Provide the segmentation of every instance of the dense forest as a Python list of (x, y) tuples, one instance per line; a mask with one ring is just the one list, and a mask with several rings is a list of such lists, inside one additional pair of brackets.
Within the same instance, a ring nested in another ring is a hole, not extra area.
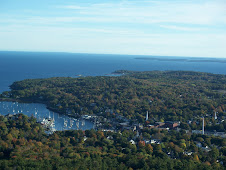
[[(60, 131), (56, 132), (51, 135), (44, 134), (44, 130), (34, 117), (28, 117), (22, 114), (16, 114), (18, 115), (0, 116), (0, 169), (77, 169), (81, 170), (86, 169), (169, 169), (224, 169), (222, 164), (226, 164), (226, 140), (218, 137), (210, 137), (202, 135), (196, 135), (186, 134), (185, 131), (177, 132), (173, 130), (168, 133), (163, 131), (162, 132), (152, 129), (143, 129), (144, 136), (150, 136), (163, 139), (161, 144), (147, 144), (140, 138), (135, 139), (135, 132), (125, 130), (120, 133), (106, 132), (92, 130), (80, 131), (82, 130)], [(196, 146), (196, 142), (211, 146), (211, 151), (207, 152)], [(136, 140), (138, 144), (132, 144), (129, 140), (132, 139)], [(194, 150), (193, 154), (189, 156), (189, 150)]]
[(130, 119), (136, 119), (144, 123), (146, 111), (150, 113), (150, 118), (159, 121), (169, 120), (172, 121), (186, 121), (203, 116), (213, 116), (215, 111), (218, 112), (218, 117), (223, 119), (225, 115), (226, 103), (226, 76), (207, 73), (184, 71), (157, 71), (143, 72), (121, 71), (115, 71), (123, 76), (109, 76), (87, 77), (72, 78), (68, 77), (60, 77), (44, 79), (29, 79), (13, 83), (10, 87), (12, 91), (3, 93), (0, 97), (10, 97), (15, 99), (19, 99), (23, 101), (30, 101), (45, 103), (51, 109), (58, 112), (73, 115), (94, 114), (107, 112), (120, 114)]
[[(123, 169), (224, 169), (226, 162), (226, 139), (215, 135), (204, 135), (190, 131), (202, 128), (201, 119), (205, 116), (205, 129), (224, 136), (226, 127), (225, 117), (226, 97), (226, 75), (184, 71), (163, 71), (137, 72), (120, 70), (115, 72), (116, 76), (80, 77), (76, 78), (64, 77), (59, 77), (43, 79), (29, 79), (13, 83), (10, 87), (11, 91), (3, 92), (0, 96), (2, 100), (15, 100), (25, 102), (37, 102), (46, 104), (49, 109), (65, 114), (76, 117), (83, 115), (97, 115), (98, 121), (102, 119), (103, 127), (111, 127), (107, 131), (91, 130), (58, 131), (48, 135), (43, 127), (34, 117), (28, 117), (22, 114), (4, 116), (0, 116), (0, 169)], [(162, 123), (168, 121), (178, 121), (181, 128), (149, 128), (156, 122)], [(122, 124), (128, 122), (129, 128), (123, 128)], [(147, 121), (146, 117), (147, 110), (150, 114)]]

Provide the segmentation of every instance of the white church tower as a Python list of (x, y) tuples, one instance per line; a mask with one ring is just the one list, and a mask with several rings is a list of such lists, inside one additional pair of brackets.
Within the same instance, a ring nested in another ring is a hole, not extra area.
[(146, 116), (146, 122), (148, 119), (148, 110)]
[(204, 136), (204, 118), (203, 116), (203, 120), (202, 129), (202, 133)]
[(215, 118), (214, 116), (215, 120), (217, 120), (217, 115), (216, 114), (217, 112), (215, 110)]

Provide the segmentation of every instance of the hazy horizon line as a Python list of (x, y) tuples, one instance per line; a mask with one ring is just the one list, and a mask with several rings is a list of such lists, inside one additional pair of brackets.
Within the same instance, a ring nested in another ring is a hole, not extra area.
[(138, 56), (153, 57), (153, 56), (158, 57), (174, 57), (191, 58), (200, 58), (198, 59), (203, 58), (201, 59), (206, 58), (211, 59), (209, 58), (216, 59), (226, 59), (226, 57), (211, 57), (201, 56), (203, 57), (197, 56), (187, 56), (171, 55), (163, 55), (147, 54), (126, 54), (110, 53), (92, 53), (78, 52), (74, 52), (58, 51), (24, 51), (20, 50), (22, 51), (14, 50), (0, 50), (0, 52), (22, 52), (27, 53), (25, 52), (30, 53), (28, 52), (33, 53), (59, 53), (76, 54), (81, 54), (98, 55), (110, 55), (127, 56)]

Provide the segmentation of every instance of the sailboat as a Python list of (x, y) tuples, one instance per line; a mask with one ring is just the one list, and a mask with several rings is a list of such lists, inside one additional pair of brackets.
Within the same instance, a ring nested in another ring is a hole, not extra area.
[(37, 118), (37, 112), (35, 108), (35, 118)]
[(77, 130), (79, 129), (79, 121), (76, 122)]
[(64, 120), (64, 128), (68, 127), (67, 126), (68, 121), (65, 119)]
[(85, 124), (85, 120), (82, 120), (82, 121), (81, 125), (84, 126)]
[(70, 119), (70, 124), (69, 128), (72, 128), (73, 124), (73, 119)]

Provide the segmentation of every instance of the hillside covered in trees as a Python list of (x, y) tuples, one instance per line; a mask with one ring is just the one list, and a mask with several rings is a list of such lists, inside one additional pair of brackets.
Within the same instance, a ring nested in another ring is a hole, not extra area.
[[(210, 130), (216, 130), (223, 134), (226, 128), (225, 115), (226, 100), (225, 96), (226, 88), (226, 76), (205, 73), (182, 71), (156, 71), (146, 72), (116, 71), (115, 74), (121, 74), (121, 76), (109, 76), (87, 77), (72, 78), (68, 77), (59, 77), (44, 79), (30, 79), (16, 82), (11, 85), (11, 91), (2, 93), (0, 99), (9, 100), (16, 100), (24, 102), (36, 102), (45, 103), (47, 107), (55, 111), (72, 116), (78, 116), (87, 114), (96, 115), (103, 117), (108, 125), (115, 123), (115, 131), (85, 130), (58, 131), (48, 135), (45, 133), (43, 127), (38, 123), (34, 117), (28, 117), (22, 114), (4, 116), (0, 116), (0, 169), (30, 169), (34, 168), (45, 169), (163, 169), (223, 169), (226, 162), (226, 139), (218, 136), (191, 133), (190, 129), (201, 129), (200, 117), (205, 116), (205, 129)], [(180, 129), (171, 128), (170, 130), (158, 128), (150, 128), (150, 124), (158, 121), (180, 121)], [(138, 124), (136, 131), (132, 128), (128, 129), (119, 127), (122, 119), (132, 125)], [(148, 121), (145, 120), (146, 112), (149, 111), (149, 117)], [(214, 118), (214, 112), (217, 112), (217, 119)]]
[(115, 71), (123, 76), (112, 76), (84, 77), (75, 78), (65, 77), (59, 77), (44, 79), (29, 79), (12, 83), (10, 92), (5, 92), (0, 96), (18, 99), (24, 101), (45, 103), (49, 108), (60, 113), (69, 114), (73, 116), (87, 114), (93, 114), (109, 112), (109, 113), (122, 115), (130, 119), (136, 119), (144, 123), (146, 111), (149, 111), (150, 117), (156, 120), (186, 121), (198, 116), (200, 117), (206, 114), (213, 115), (214, 111), (218, 112), (218, 117), (225, 116), (226, 100), (226, 76), (207, 73), (184, 71), (157, 71), (143, 72), (121, 71)]
[[(226, 163), (226, 140), (221, 138), (187, 134), (183, 131), (179, 132), (173, 131), (169, 133), (146, 129), (143, 133), (147, 135), (158, 136), (162, 138), (162, 144), (147, 144), (140, 138), (134, 139), (135, 135), (134, 131), (124, 131), (121, 133), (105, 132), (92, 130), (80, 131), (82, 130), (60, 131), (56, 132), (51, 135), (45, 134), (41, 125), (37, 123), (34, 117), (28, 117), (22, 114), (16, 114), (18, 115), (0, 116), (0, 169), (77, 169), (81, 170), (86, 169), (170, 169), (221, 169), (225, 168), (221, 165)], [(201, 144), (211, 146), (211, 151), (206, 152), (194, 145), (196, 141), (203, 143)], [(130, 139), (138, 140), (136, 144), (131, 144)], [(189, 150), (194, 150), (193, 154), (189, 156)]]

